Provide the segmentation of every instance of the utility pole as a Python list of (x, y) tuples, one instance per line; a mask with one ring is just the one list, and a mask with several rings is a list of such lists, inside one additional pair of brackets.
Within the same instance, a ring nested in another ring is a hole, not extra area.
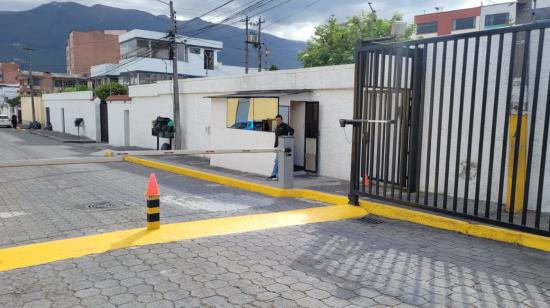
[(173, 72), (173, 111), (174, 115), (175, 135), (175, 150), (182, 150), (183, 133), (182, 135), (182, 124), (180, 120), (179, 90), (178, 68), (177, 51), (177, 43), (176, 39), (177, 27), (175, 12), (173, 8), (173, 1), (170, 1), (169, 4), (170, 9), (171, 29), (170, 33), (172, 54)]
[(271, 53), (271, 49), (269, 48), (264, 44), (265, 48), (265, 57), (266, 55), (265, 62), (265, 69), (268, 70), (269, 70), (269, 68), (268, 63), (269, 65), (269, 60)]
[(33, 86), (34, 84), (32, 74), (32, 51), (34, 51), (34, 49), (29, 47), (24, 47), (23, 49), (27, 51), (28, 51), (29, 57), (29, 70), (28, 68), (29, 76), (29, 85), (31, 98), (32, 116), (32, 121), (34, 122), (36, 121), (35, 108), (33, 90)]
[(245, 68), (245, 74), (248, 74), (249, 70), (249, 24), (249, 19), (248, 15), (246, 15), (244, 20), (241, 21), (245, 22), (245, 56), (244, 60)]
[(262, 17), (259, 17), (258, 22), (258, 41), (257, 45), (258, 51), (258, 72), (261, 72), (262, 70), (262, 51), (261, 32), (261, 27), (262, 23), (265, 23), (265, 19), (262, 19)]
[[(517, 91), (518, 94), (516, 98), (512, 100), (512, 109), (519, 109), (519, 93), (521, 86), (522, 71), (524, 62), (523, 59), (525, 54), (528, 54), (529, 48), (525, 41), (526, 37), (525, 32), (519, 32), (515, 35), (517, 39), (513, 69), (513, 91)], [(516, 18), (515, 22), (517, 25), (522, 24), (527, 24), (532, 23), (533, 13), (531, 0), (518, 0), (516, 3)], [(529, 76), (529, 67), (526, 66), (527, 72), (526, 76)], [(525, 103), (522, 108), (526, 109), (529, 107)], [(525, 84), (528, 85), (528, 77)], [(529, 63), (527, 60), (527, 66)]]

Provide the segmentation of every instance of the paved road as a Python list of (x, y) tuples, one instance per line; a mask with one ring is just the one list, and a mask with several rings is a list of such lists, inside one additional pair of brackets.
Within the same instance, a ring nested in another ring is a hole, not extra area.
[[(547, 307), (550, 302), (550, 254), (497, 242), (475, 238), (407, 223), (387, 220), (380, 224), (371, 224), (361, 220), (353, 220), (309, 225), (127, 249), (0, 273), (0, 307), (302, 307), (443, 306), (458, 307)], [(22, 212), (21, 216), (0, 215), (2, 245), (7, 246), (51, 238), (58, 238), (142, 224), (142, 191), (149, 169), (118, 163), (101, 165), (29, 168), (24, 171), (0, 170), (0, 213)], [(171, 175), (158, 173), (163, 193), (174, 196), (174, 200), (164, 202), (163, 212), (176, 215), (182, 208), (189, 214), (165, 218), (174, 220), (191, 219), (313, 206), (303, 201), (274, 199)], [(26, 135), (0, 130), (1, 145), (17, 143), (25, 157), (67, 155), (62, 153), (85, 154), (91, 149), (65, 146)], [(99, 200), (115, 201), (120, 208), (109, 210), (90, 210), (84, 206)], [(15, 155), (3, 146), (0, 153), (0, 159)], [(218, 211), (224, 204), (231, 204), (233, 209)], [(36, 142), (43, 142), (42, 147), (35, 147)]]
[[(156, 172), (161, 192), (161, 222), (176, 222), (314, 207), (321, 204), (292, 199), (280, 199), (234, 189), (219, 185), (184, 177), (123, 162), (119, 163), (15, 168), (0, 169), (0, 227), (3, 233), (0, 237), (0, 247), (22, 244), (145, 226), (145, 201), (144, 196), (150, 172)], [(53, 140), (19, 131), (7, 130), (0, 130), (0, 160), (45, 158), (87, 155), (97, 150), (89, 146), (64, 145)]]

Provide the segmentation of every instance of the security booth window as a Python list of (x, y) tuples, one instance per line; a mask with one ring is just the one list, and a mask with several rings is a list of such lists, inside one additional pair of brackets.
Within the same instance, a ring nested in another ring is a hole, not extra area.
[(257, 131), (265, 131), (272, 132), (275, 127), (274, 122), (279, 110), (279, 103), (278, 98), (227, 98), (227, 128), (239, 129)]

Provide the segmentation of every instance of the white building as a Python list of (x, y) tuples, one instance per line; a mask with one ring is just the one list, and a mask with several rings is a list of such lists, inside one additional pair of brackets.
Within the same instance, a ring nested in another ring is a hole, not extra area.
[[(115, 81), (128, 85), (146, 84), (161, 80), (168, 80), (172, 78), (172, 60), (170, 60), (170, 45), (165, 33), (142, 30), (132, 30), (119, 36), (121, 58), (118, 64), (103, 64), (92, 66), (91, 71), (91, 76), (97, 83)], [(224, 65), (218, 61), (218, 56), (223, 48), (223, 42), (182, 36), (177, 36), (178, 45), (177, 49), (178, 71), (180, 78), (187, 78), (213, 76), (244, 72), (244, 68)]]
[(516, 18), (516, 2), (505, 2), (507, 3), (490, 4), (481, 6), (481, 14), (480, 19), (481, 21), (480, 30), (485, 30), (497, 28), (507, 26), (514, 25)]
[(13, 107), (12, 109), (7, 102), (10, 99), (17, 97), (19, 94), (19, 85), (14, 85), (0, 84), (0, 114), (5, 115), (10, 115), (14, 113)]

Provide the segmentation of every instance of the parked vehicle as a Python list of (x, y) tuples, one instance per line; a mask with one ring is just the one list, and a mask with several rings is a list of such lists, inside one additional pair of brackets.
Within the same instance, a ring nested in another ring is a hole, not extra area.
[(8, 115), (0, 115), (0, 127), (11, 127), (11, 121)]

